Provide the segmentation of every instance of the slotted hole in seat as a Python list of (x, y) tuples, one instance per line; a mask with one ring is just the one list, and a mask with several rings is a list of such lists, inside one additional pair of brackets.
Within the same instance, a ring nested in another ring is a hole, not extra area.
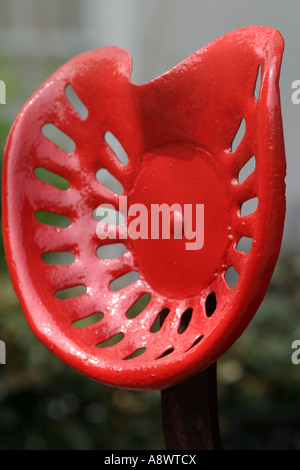
[(136, 271), (131, 271), (127, 273), (120, 276), (112, 281), (109, 286), (111, 291), (118, 291), (132, 284), (138, 280), (140, 276), (140, 273)]
[(95, 324), (99, 322), (103, 319), (104, 315), (102, 312), (96, 312), (92, 314), (80, 319), (73, 322), (72, 325), (77, 328), (81, 328)]
[(70, 299), (74, 298), (79, 297), (85, 294), (87, 290), (86, 286), (82, 285), (78, 285), (58, 290), (55, 294), (55, 296), (59, 299)]
[(181, 317), (180, 322), (178, 329), (178, 333), (181, 334), (188, 328), (190, 322), (192, 317), (193, 309), (191, 308), (187, 308), (189, 309), (185, 310)]
[(241, 216), (244, 217), (253, 213), (257, 210), (258, 204), (258, 198), (256, 197), (254, 197), (247, 200), (240, 205), (240, 208)]
[(71, 220), (67, 216), (49, 211), (41, 210), (39, 210), (35, 212), (35, 217), (38, 222), (44, 224), (57, 227), (64, 228), (68, 227), (71, 223)]
[(157, 359), (161, 359), (172, 353), (174, 350), (174, 348), (172, 347), (170, 348), (169, 348), (158, 357)]
[(246, 119), (242, 118), (238, 129), (232, 142), (232, 146), (231, 150), (233, 154), (234, 153), (241, 142), (245, 134), (246, 129), (246, 125), (245, 120)]
[(211, 317), (214, 313), (216, 309), (217, 305), (216, 295), (215, 292), (211, 292), (206, 298), (205, 307), (207, 317)]
[(256, 164), (256, 160), (254, 156), (252, 156), (241, 169), (239, 172), (238, 177), (238, 181), (240, 184), (244, 182), (253, 172), (255, 170)]
[(164, 322), (167, 316), (170, 312), (170, 309), (166, 308), (164, 308), (164, 309), (160, 311), (155, 320), (153, 324), (150, 329), (151, 334), (152, 333), (155, 333), (159, 331), (163, 325)]
[(66, 190), (69, 189), (70, 185), (69, 181), (66, 179), (53, 172), (42, 167), (36, 167), (34, 171), (35, 176), (42, 181), (43, 181), (57, 188), (62, 190)]
[(236, 249), (238, 251), (239, 251), (243, 252), (247, 254), (250, 253), (251, 248), (253, 240), (253, 238), (244, 236), (242, 237), (241, 237), (237, 244)]
[(41, 129), (42, 134), (45, 136), (63, 150), (67, 153), (72, 153), (75, 151), (76, 147), (74, 140), (58, 128), (58, 127), (51, 123), (46, 123)]
[(146, 350), (146, 348), (144, 347), (138, 349), (128, 356), (123, 359), (125, 360), (129, 360), (139, 356), (145, 352)]
[(198, 337), (188, 349), (187, 351), (191, 350), (193, 348), (198, 344), (199, 344), (199, 342), (203, 339), (204, 335), (202, 335)]
[(225, 279), (227, 284), (230, 288), (230, 289), (234, 289), (237, 283), (239, 278), (239, 274), (233, 266), (230, 266), (226, 271), (225, 275)]
[(106, 142), (120, 162), (124, 165), (127, 165), (129, 160), (127, 154), (122, 145), (112, 132), (108, 131), (107, 131), (104, 136)]
[(73, 263), (75, 259), (75, 257), (74, 253), (67, 251), (59, 251), (55, 252), (48, 252), (43, 254), (42, 257), (43, 262), (50, 265), (67, 265)]
[(103, 185), (115, 193), (119, 195), (121, 195), (124, 191), (123, 185), (121, 184), (119, 180), (114, 177), (107, 169), (103, 168), (96, 172), (96, 179)]
[(101, 348), (105, 348), (113, 346), (119, 343), (124, 337), (125, 336), (124, 333), (117, 333), (106, 340), (97, 344), (97, 347)]
[(130, 308), (127, 312), (126, 315), (127, 318), (132, 319), (136, 317), (147, 307), (151, 300), (151, 295), (147, 293), (141, 295), (138, 299)]
[(110, 259), (119, 257), (124, 255), (127, 251), (126, 246), (122, 243), (112, 243), (104, 245), (103, 245), (97, 248), (96, 252), (98, 257), (101, 259)]
[(72, 106), (82, 119), (86, 119), (88, 116), (88, 110), (80, 98), (79, 98), (71, 84), (68, 84), (65, 88), (65, 95), (68, 100)]
[(258, 67), (256, 81), (255, 80), (254, 95), (255, 99), (258, 100), (260, 92), (261, 82), (261, 66), (259, 65)]

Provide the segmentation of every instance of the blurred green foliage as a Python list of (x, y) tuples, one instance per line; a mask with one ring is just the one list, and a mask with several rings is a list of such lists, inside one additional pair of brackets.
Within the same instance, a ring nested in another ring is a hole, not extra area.
[(227, 447), (233, 449), (300, 450), (300, 365), (293, 364), (291, 358), (293, 351), (291, 347), (293, 341), (300, 338), (299, 312), (300, 308), (300, 255), (295, 253), (281, 253), (267, 293), (263, 302), (251, 323), (238, 340), (219, 362), (219, 395), (221, 423)]
[[(26, 322), (8, 275), (1, 237), (0, 260), (0, 337), (6, 344), (7, 365), (0, 365), (0, 449), (14, 450), (19, 449), (94, 449), (115, 450), (164, 449), (161, 421), (160, 402), (160, 392), (138, 392), (110, 387), (94, 382), (68, 367), (58, 359), (36, 339)], [(300, 255), (296, 253), (283, 253), (279, 259), (269, 290), (258, 312), (245, 332), (233, 346), (218, 362), (218, 387), (220, 424), (224, 449), (273, 449), (300, 450), (300, 409), (299, 405), (300, 367), (291, 362), (291, 343), (300, 337), (300, 327), (298, 317), (300, 306)], [(9, 127), (6, 123), (0, 123), (0, 149), (2, 154)]]

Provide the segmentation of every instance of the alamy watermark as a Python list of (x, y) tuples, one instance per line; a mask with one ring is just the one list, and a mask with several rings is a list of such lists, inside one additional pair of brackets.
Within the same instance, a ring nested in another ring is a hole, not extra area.
[(6, 85), (4, 81), (2, 80), (0, 80), (0, 104), (6, 104)]
[(296, 365), (300, 364), (300, 340), (294, 340), (292, 343), (291, 348), (295, 350), (292, 354), (291, 357), (292, 363)]
[(103, 240), (107, 239), (120, 240), (130, 238), (134, 240), (139, 239), (180, 239), (184, 238), (186, 240), (185, 245), (185, 250), (199, 250), (203, 248), (204, 244), (204, 204), (182, 204), (176, 203), (169, 205), (165, 203), (161, 204), (151, 204), (150, 208), (143, 204), (137, 203), (128, 206), (127, 196), (120, 196), (118, 210), (113, 206), (106, 203), (99, 206), (95, 212), (95, 217), (99, 221), (96, 228), (96, 232), (99, 239)]
[(6, 364), (6, 345), (4, 341), (0, 340), (0, 364)]
[(292, 83), (291, 87), (295, 90), (292, 94), (291, 99), (291, 100), (294, 105), (298, 105), (300, 102), (300, 80), (294, 80)]

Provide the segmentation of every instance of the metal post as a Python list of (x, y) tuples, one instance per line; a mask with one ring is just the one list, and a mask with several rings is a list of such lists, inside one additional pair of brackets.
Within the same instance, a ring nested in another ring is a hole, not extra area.
[(222, 448), (219, 427), (218, 413), (217, 392), (216, 363), (213, 363), (210, 367), (188, 380), (180, 384), (161, 391), (162, 419), (166, 450), (221, 450)]

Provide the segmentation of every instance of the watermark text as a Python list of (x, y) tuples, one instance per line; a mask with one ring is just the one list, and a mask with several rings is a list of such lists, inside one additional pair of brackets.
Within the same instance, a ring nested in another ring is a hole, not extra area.
[(141, 203), (132, 204), (128, 208), (127, 197), (122, 195), (119, 199), (119, 206), (117, 211), (113, 205), (104, 203), (97, 208), (95, 214), (97, 220), (99, 220), (96, 228), (96, 232), (99, 239), (103, 240), (108, 239), (126, 239), (129, 237), (134, 240), (139, 239), (168, 239), (172, 238), (177, 239), (186, 239), (185, 246), (186, 250), (199, 250), (203, 248), (204, 244), (204, 204), (183, 204), (183, 205), (175, 203), (171, 205), (165, 203), (161, 204), (151, 204), (150, 208)]
[(2, 80), (0, 80), (0, 104), (6, 104), (6, 85), (4, 81)]
[(4, 341), (0, 340), (0, 364), (6, 364), (6, 345)]
[(292, 102), (294, 105), (298, 105), (300, 102), (300, 80), (294, 80), (292, 83), (292, 89), (296, 89), (295, 90), (292, 94), (291, 98)]
[(292, 343), (291, 348), (295, 350), (292, 354), (291, 359), (293, 364), (297, 365), (300, 364), (300, 340), (294, 340)]

